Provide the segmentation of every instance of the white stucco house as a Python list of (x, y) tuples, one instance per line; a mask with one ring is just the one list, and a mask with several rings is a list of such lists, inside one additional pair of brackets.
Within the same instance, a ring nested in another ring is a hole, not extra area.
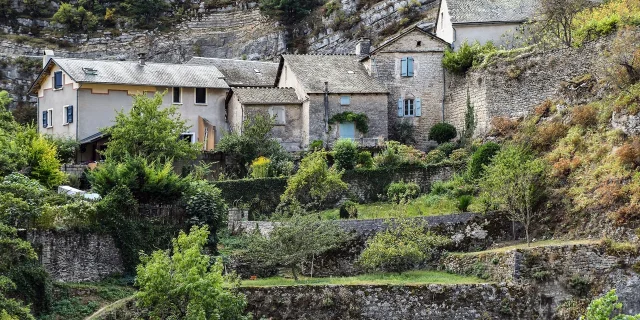
[(451, 44), (452, 49), (457, 50), (466, 40), (469, 44), (477, 41), (482, 44), (491, 41), (497, 46), (509, 45), (506, 35), (512, 34), (526, 22), (533, 19), (539, 11), (540, 5), (540, 0), (441, 0), (435, 30), (436, 36)]

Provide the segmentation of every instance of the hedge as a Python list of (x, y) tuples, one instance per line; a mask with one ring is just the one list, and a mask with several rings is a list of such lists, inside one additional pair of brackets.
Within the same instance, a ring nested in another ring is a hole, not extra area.
[(257, 218), (257, 216), (272, 213), (280, 202), (280, 195), (283, 194), (286, 187), (287, 177), (272, 177), (270, 178), (231, 180), (214, 182), (214, 185), (221, 190), (222, 196), (229, 207), (241, 205), (249, 205), (249, 210), (250, 218)]

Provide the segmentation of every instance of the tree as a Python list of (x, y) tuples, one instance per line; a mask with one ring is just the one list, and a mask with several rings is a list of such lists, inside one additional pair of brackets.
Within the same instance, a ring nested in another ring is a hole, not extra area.
[(203, 248), (207, 241), (209, 234), (207, 227), (200, 227), (194, 226), (187, 235), (183, 230), (173, 242), (173, 247), (171, 251), (155, 251), (151, 255), (141, 254), (141, 263), (136, 269), (137, 273), (136, 282), (140, 289), (136, 295), (139, 303), (142, 307), (149, 309), (149, 315), (151, 319), (249, 319), (244, 313), (246, 302), (244, 296), (225, 287), (225, 281), (222, 274), (224, 268), (220, 258), (215, 261), (208, 255), (204, 254)]
[(187, 213), (190, 218), (189, 222), (193, 225), (203, 226), (207, 226), (211, 232), (208, 245), (215, 250), (218, 241), (217, 232), (222, 226), (228, 212), (227, 207), (222, 197), (220, 189), (217, 188), (205, 181), (201, 180), (192, 183), (185, 194), (185, 208)]
[(358, 157), (358, 147), (357, 143), (350, 139), (339, 139), (335, 144), (333, 148), (334, 154), (335, 164), (339, 170), (350, 170), (354, 169), (357, 163)]
[(182, 133), (187, 132), (190, 128), (180, 116), (176, 106), (161, 107), (163, 100), (163, 94), (157, 93), (152, 99), (144, 95), (137, 95), (133, 97), (133, 106), (129, 113), (117, 112), (115, 123), (112, 127), (101, 129), (105, 134), (110, 136), (105, 154), (108, 160), (122, 161), (129, 156), (136, 157), (143, 157), (151, 162), (155, 161), (161, 163), (170, 162), (181, 159), (195, 159), (199, 152), (201, 146), (179, 138)]
[(76, 154), (79, 143), (74, 138), (68, 137), (60, 137), (49, 135), (44, 136), (51, 144), (55, 145), (57, 150), (56, 157), (61, 163), (66, 164), (74, 162), (76, 159)]
[(468, 144), (472, 140), (475, 130), (477, 123), (475, 117), (475, 110), (474, 106), (471, 101), (469, 90), (467, 90), (467, 99), (466, 103), (467, 107), (465, 114), (465, 126), (461, 135), (461, 140), (462, 144)]
[(287, 180), (287, 185), (285, 191), (281, 197), (280, 209), (292, 205), (301, 205), (311, 209), (319, 209), (326, 205), (326, 202), (332, 200), (338, 193), (347, 189), (347, 184), (341, 180), (342, 176), (342, 172), (333, 167), (329, 168), (326, 159), (326, 152), (319, 151), (311, 153), (302, 159), (299, 169), (296, 173)]
[(37, 255), (29, 243), (19, 238), (16, 229), (0, 223), (0, 316), (11, 319), (30, 320), (36, 319), (30, 313), (29, 307), (25, 306), (18, 300), (6, 296), (16, 289), (16, 285), (11, 279), (6, 276), (8, 272), (25, 264), (37, 260)]
[(268, 266), (281, 266), (290, 269), (295, 280), (298, 281), (298, 271), (302, 263), (337, 247), (349, 239), (349, 235), (335, 222), (322, 220), (316, 215), (295, 215), (289, 220), (283, 222), (275, 228), (268, 236), (254, 235), (250, 240), (246, 253), (249, 259), (261, 265)]
[(589, 0), (543, 0), (541, 4), (541, 12), (544, 17), (542, 23), (540, 32), (549, 32), (556, 38), (568, 47), (571, 47), (573, 43), (573, 39), (574, 19), (578, 13), (588, 7), (589, 3)]
[(546, 185), (546, 167), (542, 159), (536, 159), (528, 149), (522, 146), (506, 146), (494, 157), (492, 163), (486, 168), (484, 177), (481, 181), (481, 188), (485, 195), (489, 196), (490, 201), (497, 205), (501, 205), (505, 207), (512, 221), (522, 223), (525, 229), (527, 244), (530, 244), (530, 227), (532, 223), (540, 214), (539, 205), (545, 195)]
[(437, 235), (427, 230), (427, 226), (425, 222), (407, 219), (404, 219), (392, 222), (388, 222), (388, 229), (378, 233), (368, 241), (365, 249), (361, 254), (358, 261), (360, 265), (367, 269), (376, 270), (389, 271), (401, 273), (416, 267), (421, 264), (431, 259), (437, 251), (451, 242), (447, 237)]
[(169, 9), (169, 3), (164, 0), (125, 0), (122, 5), (126, 12), (128, 12), (133, 15), (137, 24), (143, 26), (151, 26), (159, 18)]
[(261, 115), (257, 115), (244, 121), (241, 128), (236, 128), (232, 132), (225, 134), (217, 145), (216, 150), (224, 152), (226, 156), (233, 160), (236, 164), (235, 171), (242, 176), (246, 176), (249, 167), (252, 161), (262, 156), (272, 161), (270, 166), (275, 175), (288, 175), (292, 169), (291, 157), (285, 149), (270, 135), (274, 125), (273, 119)]
[(636, 30), (638, 28), (624, 28), (619, 31), (612, 43), (610, 49), (605, 52), (607, 58), (608, 66), (607, 70), (608, 78), (621, 87), (636, 83), (640, 80), (640, 32)]
[(623, 305), (618, 299), (614, 288), (602, 297), (591, 302), (588, 307), (585, 316), (580, 317), (580, 320), (640, 320), (640, 314), (634, 316), (621, 314), (621, 312)]
[(450, 124), (442, 122), (435, 125), (430, 129), (429, 135), (429, 139), (435, 141), (439, 144), (449, 141), (457, 136), (457, 132), (454, 126)]
[(34, 124), (37, 120), (37, 110), (36, 106), (26, 103), (19, 103), (17, 107), (12, 112), (15, 119), (18, 124), (25, 125)]
[(62, 3), (57, 12), (53, 15), (52, 20), (54, 22), (65, 26), (66, 30), (70, 32), (76, 32), (80, 31), (85, 32), (94, 30), (98, 23), (97, 17), (90, 11), (89, 11), (82, 6), (77, 7), (68, 3)]
[(317, 0), (260, 0), (259, 5), (260, 11), (265, 15), (279, 20), (285, 25), (290, 26), (298, 22), (310, 14), (317, 7), (323, 3)]

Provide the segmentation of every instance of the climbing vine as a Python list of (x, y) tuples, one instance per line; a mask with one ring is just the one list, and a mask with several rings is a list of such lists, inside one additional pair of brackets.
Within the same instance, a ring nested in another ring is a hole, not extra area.
[(369, 121), (368, 117), (364, 114), (347, 111), (334, 115), (329, 121), (330, 124), (348, 122), (354, 122), (357, 130), (365, 135), (369, 130), (368, 121)]

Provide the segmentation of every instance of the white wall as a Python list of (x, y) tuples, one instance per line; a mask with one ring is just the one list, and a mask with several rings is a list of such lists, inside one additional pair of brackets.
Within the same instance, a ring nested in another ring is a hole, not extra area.
[[(61, 70), (58, 66), (54, 65), (51, 71), (46, 77), (41, 87), (38, 91), (38, 99), (37, 128), (40, 133), (54, 135), (62, 137), (67, 137), (76, 138), (77, 116), (77, 92), (78, 84), (73, 81), (70, 77), (63, 73), (63, 88), (53, 90), (53, 74)], [(62, 108), (66, 105), (74, 105), (74, 116), (73, 123), (69, 124), (64, 124), (66, 117)], [(53, 109), (52, 114), (52, 119), (48, 119), (50, 126), (49, 128), (43, 128), (42, 113), (49, 109)]]
[(447, 2), (444, 0), (441, 1), (441, 5), (439, 13), (440, 15), (438, 18), (438, 23), (436, 27), (436, 35), (440, 38), (444, 40), (449, 43), (452, 43), (454, 40), (454, 32), (449, 13), (447, 5)]
[(504, 24), (494, 24), (472, 25), (454, 25), (455, 41), (452, 43), (453, 49), (457, 51), (465, 40), (470, 44), (471, 44), (477, 41), (481, 44), (484, 44), (491, 40), (497, 47), (510, 45), (507, 40), (511, 38), (507, 35), (512, 35), (518, 28), (521, 24), (518, 23)]

